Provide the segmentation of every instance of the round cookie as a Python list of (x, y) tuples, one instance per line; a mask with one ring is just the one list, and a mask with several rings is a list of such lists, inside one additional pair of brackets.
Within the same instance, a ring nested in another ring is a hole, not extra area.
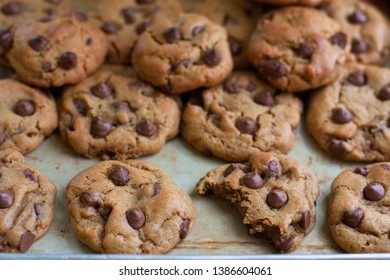
[(253, 156), (249, 164), (226, 164), (208, 172), (206, 176), (199, 181), (196, 187), (197, 193), (204, 195), (211, 192), (229, 201), (236, 206), (243, 217), (243, 222), (248, 228), (249, 234), (266, 236), (272, 240), (277, 251), (288, 252), (295, 250), (301, 243), (304, 237), (313, 229), (316, 219), (316, 201), (319, 195), (319, 183), (314, 173), (306, 166), (282, 154), (264, 153), (259, 153)]
[(253, 1), (261, 3), (269, 4), (274, 5), (294, 5), (292, 4), (301, 5), (312, 6), (316, 6), (322, 3), (325, 0), (251, 0)]
[(344, 251), (352, 253), (390, 253), (390, 215), (389, 211), (390, 197), (390, 162), (385, 162), (368, 165), (363, 167), (352, 168), (344, 171), (335, 178), (331, 185), (332, 199), (329, 208), (328, 224), (334, 240)]
[(77, 153), (89, 158), (98, 156), (104, 159), (120, 159), (133, 158), (156, 153), (164, 146), (165, 142), (175, 137), (179, 133), (180, 117), (181, 112), (178, 101), (157, 91), (151, 86), (135, 78), (119, 75), (107, 69), (98, 71), (80, 83), (66, 89), (60, 101), (60, 132), (63, 137)]
[(249, 39), (258, 19), (263, 11), (262, 7), (259, 5), (249, 1), (233, 0), (228, 1), (224, 0), (202, 0), (196, 5), (193, 11), (206, 16), (213, 21), (225, 27), (228, 35), (228, 40), (233, 58), (234, 65), (234, 69), (249, 69), (250, 64), (246, 54), (246, 50)]
[(175, 185), (167, 173), (159, 167), (142, 161), (130, 160), (128, 161), (103, 161), (81, 172), (70, 181), (66, 190), (66, 197), (70, 222), (74, 232), (80, 241), (95, 251), (100, 253), (119, 254), (164, 254), (184, 239), (189, 234), (193, 227), (196, 219), (195, 210), (188, 194)]
[(13, 148), (24, 154), (28, 153), (37, 148), (47, 136), (48, 136), (58, 127), (58, 118), (56, 105), (54, 99), (50, 93), (44, 92), (21, 83), (15, 80), (7, 79), (0, 79), (0, 149), (7, 148)]
[(135, 44), (139, 37), (145, 30), (149, 26), (151, 21), (155, 14), (161, 12), (167, 16), (178, 15), (181, 11), (181, 4), (176, 0), (160, 0), (150, 1), (128, 0), (103, 0), (93, 7), (93, 9), (89, 12), (89, 16), (96, 25), (106, 33), (110, 41), (110, 45), (107, 57), (107, 61), (111, 63), (118, 63), (131, 64), (131, 54)]
[(26, 164), (22, 155), (18, 152), (12, 149), (0, 149), (0, 253), (24, 253), (29, 249), (33, 242), (43, 236), (49, 229), (54, 217), (54, 210), (56, 194), (56, 187), (42, 172)]
[(7, 58), (10, 64), (15, 70), (23, 81), (35, 86), (42, 87), (60, 86), (77, 83), (96, 70), (103, 62), (108, 49), (108, 42), (105, 34), (98, 28), (89, 22), (80, 13), (65, 13), (67, 14), (52, 18), (48, 21), (42, 21), (31, 19), (22, 20), (15, 24), (11, 30), (11, 35), (13, 42), (12, 48), (7, 53)]
[(234, 72), (220, 85), (209, 89), (198, 95), (202, 100), (198, 102), (191, 101), (187, 103), (182, 115), (181, 133), (185, 140), (202, 153), (210, 154), (231, 162), (246, 162), (254, 153), (273, 151), (285, 153), (292, 147), (295, 139), (294, 130), (299, 123), (302, 110), (302, 102), (291, 93), (279, 93), (272, 87), (259, 80), (256, 75), (248, 72)]
[(335, 80), (338, 75), (337, 68), (343, 65), (349, 48), (349, 38), (345, 33), (340, 31), (339, 25), (333, 20), (317, 10), (305, 7), (292, 6), (273, 10), (262, 16), (258, 22), (257, 26), (250, 39), (248, 47), (248, 57), (251, 63), (258, 69), (260, 77), (279, 89), (287, 91), (303, 91), (323, 86)]
[(218, 24), (214, 23), (204, 16), (192, 13), (183, 13), (176, 17), (157, 17), (156, 21), (141, 35), (133, 51), (132, 60), (136, 73), (144, 80), (149, 82), (160, 89), (165, 93), (174, 94), (179, 94), (202, 87), (207, 87), (215, 85), (222, 81), (230, 72), (233, 66), (232, 58), (226, 32), (224, 28)]
[(355, 0), (333, 1), (326, 0), (319, 8), (320, 10), (339, 23), (342, 30), (351, 37), (351, 54), (349, 60), (365, 64), (384, 64), (389, 57), (390, 53), (390, 22), (382, 12), (372, 4), (362, 1)]
[(390, 120), (389, 116), (390, 108), (390, 70), (382, 67), (351, 64), (343, 67), (339, 79), (333, 83), (312, 93), (309, 100), (306, 118), (307, 128), (310, 133), (323, 149), (327, 151), (331, 156), (341, 160), (362, 162), (385, 161), (390, 160)]

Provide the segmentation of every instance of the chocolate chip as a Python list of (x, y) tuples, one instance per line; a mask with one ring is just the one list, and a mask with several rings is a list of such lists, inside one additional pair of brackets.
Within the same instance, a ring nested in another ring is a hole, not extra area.
[(269, 107), (273, 107), (275, 104), (274, 99), (272, 95), (269, 91), (259, 91), (261, 92), (257, 92), (254, 96), (254, 102), (261, 105)]
[(0, 33), (0, 46), (3, 50), (5, 52), (9, 50), (12, 46), (12, 43), (13, 41), (9, 30), (5, 30)]
[(157, 184), (154, 184), (153, 189), (153, 193), (152, 197), (154, 197), (159, 194), (161, 190), (161, 186)]
[(113, 103), (112, 102), (112, 107), (116, 109), (116, 110), (123, 111), (136, 111), (130, 104), (128, 101), (117, 101)]
[(204, 27), (202, 26), (196, 26), (193, 28), (191, 33), (193, 37), (194, 37), (204, 32)]
[(265, 176), (268, 178), (274, 177), (277, 178), (281, 176), (281, 172), (279, 164), (276, 161), (272, 160), (270, 161), (269, 161), (266, 169), (265, 170)]
[(179, 235), (180, 239), (184, 239), (187, 235), (189, 231), (190, 221), (188, 220), (183, 220), (180, 226), (180, 228)]
[(352, 115), (349, 110), (343, 107), (337, 107), (332, 110), (332, 114), (331, 118), (333, 123), (338, 124), (344, 124), (349, 123), (352, 119)]
[(84, 22), (88, 20), (88, 18), (86, 14), (82, 12), (74, 12), (74, 15), (77, 20), (81, 22)]
[(175, 71), (181, 66), (185, 67), (183, 68), (188, 68), (192, 63), (190, 59), (183, 59), (177, 62), (172, 65), (172, 71)]
[(227, 79), (226, 79), (223, 86), (225, 91), (229, 93), (236, 94), (234, 93), (239, 93), (241, 90), (239, 81), (233, 78), (229, 78)]
[(387, 85), (387, 86), (380, 90), (380, 91), (377, 96), (378, 99), (382, 101), (385, 101), (390, 100), (390, 85)]
[(126, 218), (129, 224), (132, 228), (137, 230), (138, 229), (142, 228), (144, 226), (146, 219), (144, 212), (139, 208), (132, 208), (126, 211)]
[(368, 50), (368, 46), (366, 42), (362, 40), (358, 39), (353, 39), (352, 41), (351, 52), (355, 54), (359, 54), (366, 53)]
[(288, 201), (288, 196), (283, 190), (279, 189), (272, 189), (268, 194), (266, 199), (266, 203), (272, 208), (274, 208), (278, 209), (284, 206)]
[(150, 4), (155, 2), (155, 0), (136, 0), (137, 4)]
[(181, 40), (182, 36), (181, 31), (177, 28), (171, 27), (173, 28), (168, 28), (164, 30), (163, 35), (166, 42), (170, 44), (176, 43)]
[(359, 167), (355, 168), (353, 172), (356, 174), (358, 174), (364, 177), (368, 176), (367, 175), (367, 171), (365, 167)]
[(294, 244), (294, 237), (289, 235), (285, 236), (283, 236), (279, 233), (272, 235), (272, 238), (275, 248), (283, 252), (289, 250)]
[(23, 171), (22, 171), (25, 177), (32, 181), (32, 182), (36, 182), (37, 180), (36, 175), (33, 170), (29, 169), (31, 168), (25, 168), (27, 169), (23, 169)]
[(97, 211), (104, 221), (107, 221), (111, 213), (112, 209), (109, 207), (99, 207), (97, 210)]
[(208, 66), (213, 67), (217, 66), (221, 61), (221, 57), (220, 53), (213, 49), (206, 49), (202, 54), (203, 59)]
[(312, 58), (311, 57), (314, 52), (314, 48), (310, 45), (306, 43), (301, 43), (297, 49), (296, 51), (298, 56), (306, 59)]
[(237, 164), (230, 164), (225, 170), (223, 174), (225, 178), (226, 177), (229, 176), (233, 171), (237, 170), (241, 170), (240, 166)]
[(49, 43), (49, 41), (45, 38), (42, 36), (35, 36), (30, 39), (29, 38), (28, 44), (32, 49), (38, 52), (44, 51), (47, 47)]
[(38, 216), (42, 216), (44, 213), (43, 203), (34, 203), (34, 210), (36, 215)]
[(330, 38), (330, 42), (334, 45), (336, 45), (340, 48), (344, 50), (347, 44), (347, 35), (341, 32), (339, 32), (335, 34)]
[(139, 36), (140, 35), (149, 27), (149, 23), (147, 22), (143, 22), (139, 24), (136, 28), (136, 32)]
[(90, 88), (92, 94), (97, 97), (103, 99), (107, 97), (112, 95), (112, 92), (110, 87), (104, 82), (99, 82), (99, 83), (95, 85)]
[(357, 24), (363, 24), (368, 22), (368, 17), (366, 13), (364, 11), (360, 10), (357, 10), (348, 16), (348, 20), (350, 23)]
[(71, 52), (65, 52), (61, 54), (58, 60), (58, 66), (63, 69), (65, 70), (69, 70), (75, 68), (77, 65), (77, 56), (75, 53)]
[(86, 42), (84, 43), (88, 46), (90, 46), (91, 45), (93, 41), (92, 38), (87, 38)]
[(240, 117), (236, 122), (236, 126), (239, 131), (244, 134), (255, 134), (258, 128), (255, 121), (248, 117)]
[(254, 172), (250, 172), (244, 175), (243, 180), (244, 185), (249, 188), (254, 189), (258, 189), (262, 187), (263, 186), (263, 182), (261, 177), (260, 176), (257, 172), (253, 171)]
[(345, 211), (343, 214), (342, 221), (348, 226), (354, 228), (358, 226), (364, 215), (364, 212), (359, 208), (349, 211)]
[(156, 134), (158, 129), (156, 125), (150, 120), (144, 119), (143, 119), (139, 121), (136, 126), (136, 130), (138, 134), (148, 137), (150, 137)]
[(116, 166), (111, 169), (108, 174), (108, 178), (117, 186), (123, 186), (127, 184), (130, 179), (129, 175), (130, 177), (129, 171), (126, 167), (122, 166)]
[(309, 210), (308, 210), (304, 212), (303, 212), (301, 220), (299, 223), (299, 226), (306, 231), (310, 226), (311, 222), (311, 214)]
[(240, 42), (229, 36), (228, 38), (228, 42), (229, 44), (230, 50), (233, 56), (238, 56), (242, 51), (242, 44)]
[(4, 133), (0, 132), (0, 145), (1, 145), (5, 142), (6, 138)]
[(256, 88), (256, 84), (251, 80), (249, 80), (246, 88), (249, 92), (253, 92)]
[(324, 6), (319, 6), (315, 8), (327, 16), (331, 15), (330, 14), (328, 8)]
[(3, 14), (8, 15), (17, 15), (21, 13), (22, 9), (21, 5), (19, 3), (15, 2), (11, 2), (3, 6), (1, 10), (2, 10)]
[(329, 142), (328, 147), (328, 149), (330, 153), (338, 158), (343, 158), (348, 152), (348, 151), (343, 140), (337, 139), (333, 139)]
[(384, 197), (385, 193), (385, 189), (383, 185), (379, 183), (375, 182), (371, 182), (364, 188), (363, 192), (364, 198), (370, 201), (378, 201), (382, 199)]
[(361, 86), (366, 85), (367, 81), (367, 77), (366, 76), (363, 72), (359, 71), (354, 71), (356, 72), (353, 72), (348, 76), (347, 81), (352, 84), (356, 86)]
[(22, 116), (30, 116), (34, 114), (35, 112), (35, 105), (32, 101), (28, 100), (19, 100), (16, 104), (14, 108), (14, 111), (17, 115)]
[(267, 59), (269, 60), (264, 60), (260, 66), (259, 70), (259, 74), (262, 76), (273, 78), (281, 78), (287, 75), (289, 73), (288, 72), (284, 64), (277, 59)]
[(78, 113), (84, 116), (86, 116), (88, 111), (88, 109), (87, 105), (84, 100), (80, 99), (74, 99), (73, 102), (74, 106), (75, 106)]
[(11, 192), (7, 191), (0, 191), (0, 209), (3, 209), (8, 208), (12, 206), (14, 201), (14, 196)]
[(100, 204), (102, 201), (102, 199), (99, 194), (101, 193), (95, 191), (89, 190), (85, 190), (87, 191), (84, 191), (80, 194), (79, 199), (81, 203), (94, 208), (99, 208)]
[(33, 243), (35, 239), (35, 236), (31, 231), (27, 230), (26, 232), (21, 235), (19, 246), (19, 250), (23, 253), (27, 251), (31, 246)]
[(48, 61), (44, 61), (42, 64), (42, 68), (43, 72), (51, 72), (52, 70), (52, 66), (50, 62)]
[(129, 24), (131, 24), (135, 22), (136, 18), (136, 9), (133, 7), (126, 7), (121, 10), (121, 13), (124, 18), (126, 23)]
[(104, 22), (102, 26), (101, 27), (102, 31), (106, 33), (107, 34), (113, 34), (117, 33), (120, 29), (120, 26), (117, 24), (113, 22)]
[(110, 123), (103, 120), (104, 119), (100, 116), (93, 118), (91, 125), (91, 134), (96, 138), (103, 138), (107, 136), (111, 131), (111, 127), (112, 128)]

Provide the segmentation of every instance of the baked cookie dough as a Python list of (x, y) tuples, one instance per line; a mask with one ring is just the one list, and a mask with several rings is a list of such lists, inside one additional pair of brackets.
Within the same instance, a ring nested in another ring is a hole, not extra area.
[(390, 253), (390, 214), (389, 210), (390, 200), (390, 162), (383, 162), (349, 169), (344, 171), (335, 178), (331, 185), (332, 197), (329, 210), (328, 224), (334, 240), (344, 251), (352, 253)]
[(56, 194), (56, 187), (43, 173), (35, 168), (25, 164), (23, 156), (18, 152), (12, 149), (0, 149), (0, 253), (24, 253), (32, 246), (33, 242), (43, 236), (49, 229), (54, 217), (54, 210)]
[(274, 5), (294, 5), (292, 4), (301, 5), (312, 6), (316, 6), (322, 3), (325, 0), (251, 0), (253, 1), (261, 3), (269, 4)]
[(128, 161), (103, 161), (77, 174), (69, 183), (66, 190), (66, 197), (70, 222), (75, 234), (80, 241), (98, 253), (120, 254), (162, 254), (167, 252), (188, 236), (195, 223), (196, 216), (194, 207), (188, 194), (175, 185), (166, 172), (159, 167), (142, 161), (130, 160)]
[(199, 181), (196, 187), (197, 193), (204, 195), (211, 192), (229, 201), (236, 206), (243, 217), (243, 223), (247, 225), (249, 234), (258, 236), (262, 235), (272, 240), (274, 246), (278, 251), (287, 252), (295, 250), (301, 243), (304, 237), (313, 229), (316, 219), (316, 211), (315, 204), (319, 194), (319, 184), (315, 175), (309, 168), (282, 154), (260, 153), (252, 157), (249, 164), (226, 164), (208, 172), (206, 176)]

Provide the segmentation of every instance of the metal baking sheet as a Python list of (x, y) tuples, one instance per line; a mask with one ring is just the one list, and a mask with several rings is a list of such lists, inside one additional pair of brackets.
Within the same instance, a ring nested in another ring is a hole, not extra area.
[[(317, 204), (317, 220), (315, 228), (303, 241), (300, 247), (294, 252), (287, 254), (278, 254), (268, 240), (249, 236), (241, 217), (235, 207), (228, 202), (213, 195), (205, 196), (200, 196), (195, 193), (196, 182), (208, 172), (226, 162), (217, 159), (201, 155), (179, 137), (171, 141), (157, 154), (141, 159), (161, 166), (168, 172), (176, 183), (190, 195), (196, 208), (197, 220), (192, 232), (188, 235), (186, 239), (165, 255), (157, 258), (209, 258), (284, 259), (288, 258), (297, 259), (320, 259), (367, 258), (367, 255), (346, 254), (334, 243), (327, 225), (327, 212), (330, 195), (330, 185), (334, 177), (344, 169), (356, 165), (333, 160), (319, 148), (305, 129), (302, 116), (301, 124), (297, 130), (297, 138), (293, 148), (288, 155), (311, 167), (318, 177), (321, 185), (321, 191)], [(75, 153), (61, 138), (58, 132), (49, 137), (37, 150), (25, 156), (27, 163), (40, 169), (54, 182), (58, 190), (54, 221), (48, 233), (34, 243), (26, 254), (0, 254), (0, 259), (37, 259), (48, 258), (71, 259), (107, 259), (139, 258), (143, 259), (156, 258), (158, 256), (138, 255), (98, 255), (77, 240), (69, 224), (65, 199), (65, 191), (67, 184), (77, 173), (98, 162), (100, 159), (87, 159)], [(95, 1), (73, 1), (83, 11)], [(370, 258), (390, 258), (390, 254), (370, 254)], [(183, 1), (187, 7), (194, 1)]]

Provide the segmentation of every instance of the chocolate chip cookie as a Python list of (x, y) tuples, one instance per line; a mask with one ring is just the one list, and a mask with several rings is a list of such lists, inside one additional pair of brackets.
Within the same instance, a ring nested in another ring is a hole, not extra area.
[(77, 153), (89, 158), (98, 156), (104, 159), (120, 159), (133, 158), (158, 152), (164, 146), (165, 142), (174, 137), (178, 134), (181, 114), (178, 101), (157, 91), (151, 86), (135, 78), (123, 76), (106, 69), (98, 71), (80, 83), (67, 89), (61, 98), (60, 105), (60, 132), (63, 137)]
[(22, 20), (15, 24), (10, 31), (13, 42), (11, 49), (7, 53), (7, 59), (23, 81), (32, 85), (41, 87), (60, 86), (77, 83), (96, 70), (103, 62), (108, 49), (108, 41), (105, 34), (98, 28), (76, 13), (66, 13), (66, 14), (43, 21), (32, 19), (28, 19)]
[(213, 21), (225, 27), (228, 35), (228, 40), (233, 58), (234, 65), (234, 69), (249, 69), (250, 64), (246, 54), (246, 50), (249, 39), (259, 17), (262, 13), (262, 6), (261, 6), (249, 1), (233, 0), (229, 1), (223, 0), (202, 0), (194, 7), (194, 12), (202, 14), (206, 16)]
[(225, 29), (220, 25), (213, 22), (206, 17), (198, 14), (190, 13), (183, 13), (176, 17), (158, 17), (140, 37), (133, 51), (132, 60), (135, 70), (141, 79), (149, 82), (160, 89), (165, 93), (174, 94), (179, 94), (202, 87), (207, 87), (215, 85), (222, 81), (232, 71), (233, 63), (227, 36)]
[(313, 93), (308, 104), (306, 120), (308, 130), (321, 147), (334, 157), (341, 160), (352, 161), (390, 161), (390, 149), (389, 145), (390, 137), (390, 69), (381, 67), (352, 64), (342, 69), (339, 79), (333, 83)]
[(319, 194), (319, 184), (315, 175), (309, 168), (282, 154), (260, 153), (252, 157), (249, 164), (226, 164), (208, 172), (206, 176), (199, 181), (195, 190), (202, 195), (212, 192), (218, 196), (226, 199), (236, 206), (243, 217), (243, 222), (248, 228), (249, 234), (266, 236), (272, 240), (275, 247), (278, 251), (287, 252), (295, 250), (301, 243), (304, 237), (313, 229), (316, 219), (316, 211), (315, 204)]
[(383, 13), (372, 4), (362, 1), (355, 0), (335, 1), (331, 1), (327, 0), (318, 8), (340, 24), (342, 30), (351, 37), (351, 55), (350, 60), (366, 64), (384, 64), (389, 57), (390, 53), (390, 26), (389, 21)]
[(291, 5), (293, 4), (311, 6), (316, 6), (322, 3), (324, 1), (322, 0), (252, 0), (256, 2), (269, 4), (274, 5)]
[(22, 155), (18, 152), (12, 149), (0, 149), (0, 253), (24, 253), (32, 246), (33, 242), (43, 236), (49, 229), (54, 217), (54, 209), (56, 194), (56, 187), (42, 172), (26, 164)]
[(103, 0), (93, 7), (88, 16), (94, 21), (94, 23), (106, 33), (109, 39), (110, 43), (107, 59), (109, 63), (120, 63), (131, 64), (131, 54), (135, 44), (139, 37), (145, 30), (149, 26), (152, 19), (156, 13), (162, 13), (166, 16), (170, 16), (181, 13), (181, 6), (178, 0), (160, 0), (150, 1), (128, 0)]
[(332, 200), (330, 205), (328, 223), (334, 240), (341, 248), (347, 252), (356, 253), (370, 253), (374, 252), (383, 253), (390, 253), (390, 214), (389, 210), (390, 200), (390, 162), (385, 162), (349, 169), (344, 171), (335, 178), (331, 186), (332, 196)]
[(7, 148), (13, 148), (19, 151), (20, 153), (25, 154), (37, 148), (47, 136), (48, 136), (57, 128), (58, 124), (57, 108), (54, 100), (50, 93), (41, 91), (28, 86), (12, 79), (0, 79), (0, 149)]
[(337, 68), (344, 64), (350, 44), (348, 35), (341, 31), (340, 27), (335, 21), (313, 8), (293, 6), (273, 10), (261, 17), (250, 39), (248, 47), (248, 57), (250, 61), (257, 69), (260, 77), (279, 89), (287, 91), (303, 91), (323, 86), (335, 80), (338, 75)]
[(196, 221), (195, 209), (188, 194), (175, 185), (166, 172), (159, 167), (142, 161), (130, 160), (128, 161), (103, 161), (83, 171), (74, 177), (69, 183), (66, 190), (66, 197), (70, 222), (74, 232), (80, 241), (98, 253), (126, 254), (164, 254), (189, 235)]
[(190, 100), (183, 111), (181, 133), (185, 140), (202, 153), (210, 154), (228, 161), (237, 162), (246, 162), (253, 154), (263, 151), (287, 152), (293, 145), (295, 138), (294, 129), (299, 124), (302, 107), (301, 101), (291, 93), (280, 93), (272, 87), (259, 80), (256, 75), (248, 72), (233, 72), (221, 85), (210, 88), (199, 94), (200, 100)]

